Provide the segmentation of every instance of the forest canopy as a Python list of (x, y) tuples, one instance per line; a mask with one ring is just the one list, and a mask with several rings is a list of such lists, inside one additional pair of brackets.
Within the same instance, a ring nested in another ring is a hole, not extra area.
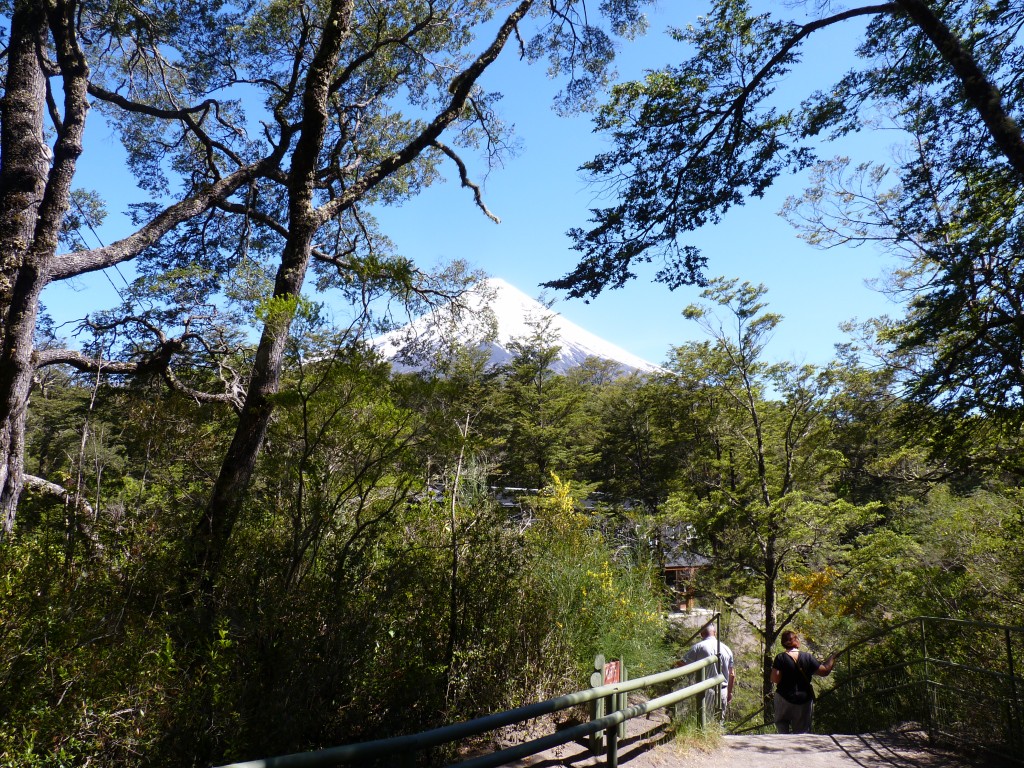
[[(1015, 3), (900, 1), (835, 10), (823, 3), (809, 21), (788, 20), (781, 11), (757, 12), (745, 0), (722, 0), (691, 25), (673, 32), (687, 58), (655, 68), (642, 80), (618, 84), (596, 115), (595, 129), (609, 136), (613, 146), (581, 169), (616, 202), (592, 211), (591, 225), (570, 231), (581, 260), (573, 272), (546, 284), (585, 297), (625, 285), (646, 261), (660, 265), (654, 279), (673, 287), (705, 281), (706, 257), (687, 239), (690, 232), (717, 223), (733, 206), (755, 203), (779, 178), (815, 166), (813, 186), (786, 211), (811, 243), (825, 247), (863, 243), (889, 250), (905, 263), (894, 274), (892, 290), (909, 308), (907, 315), (878, 329), (877, 337), (908, 371), (907, 384), (916, 399), (964, 414), (978, 408), (993, 416), (1020, 412), (1022, 350), (1018, 307), (1020, 190), (1024, 174), (1024, 141), (1021, 134), (1021, 8)], [(824, 30), (843, 25), (866, 29), (860, 42), (849, 45), (859, 63), (831, 87), (783, 101), (777, 87), (804, 66), (802, 48)], [(820, 159), (832, 139), (881, 127), (904, 134), (906, 150), (891, 159)]]
[[(682, 598), (664, 585), (664, 566), (682, 552), (706, 562), (686, 594), (753, 638), (738, 690), (750, 710), (764, 707), (774, 646), (782, 630), (797, 627), (829, 645), (919, 613), (1021, 624), (1024, 336), (1020, 268), (1022, 10), (1015, 3), (896, 1), (837, 10), (822, 2), (763, 12), (742, 0), (713, 0), (691, 26), (675, 29), (679, 60), (653, 63), (644, 79), (612, 85), (613, 54), (645, 31), (644, 0), (179, 1), (9, 0), (0, 4), (0, 513), (0, 761), (14, 765), (207, 765), (408, 733), (579, 688), (597, 653), (625, 658), (634, 674), (668, 668), (681, 651), (671, 616)], [(600, 359), (557, 374), (558, 339), (538, 320), (501, 365), (458, 343), (437, 349), (431, 370), (398, 373), (367, 341), (391, 323), (391, 308), (462, 307), (480, 275), (461, 262), (428, 268), (402, 255), (374, 214), (450, 177), (482, 216), (493, 217), (467, 156), (489, 165), (512, 161), (512, 123), (482, 78), (500, 55), (545, 64), (561, 90), (555, 107), (564, 113), (589, 109), (612, 147), (583, 168), (613, 201), (572, 233), (580, 265), (550, 285), (578, 298), (625, 286), (646, 261), (668, 287), (699, 283), (701, 296), (678, 317), (703, 335), (672, 347), (660, 372), (625, 376)], [(904, 314), (868, 321), (827, 365), (772, 360), (766, 344), (786, 319), (772, 309), (770, 289), (739, 277), (721, 277), (687, 238), (797, 170), (809, 171), (808, 189), (783, 211), (803, 238), (824, 248), (857, 243), (901, 258), (889, 286)], [(78, 171), (98, 123), (121, 141), (134, 182), (130, 229), (109, 244), (90, 245), (110, 206)], [(59, 337), (39, 301), (45, 286), (127, 263), (136, 275), (116, 307), (90, 306), (74, 347)], [(832, 88), (781, 104), (775, 86), (802, 66), (801, 47), (823, 29), (845, 25), (864, 33), (850, 44), (858, 64)], [(826, 158), (829, 140), (882, 122), (906, 137), (905, 151), (890, 158)], [(347, 305), (340, 325), (318, 299), (328, 288)]]

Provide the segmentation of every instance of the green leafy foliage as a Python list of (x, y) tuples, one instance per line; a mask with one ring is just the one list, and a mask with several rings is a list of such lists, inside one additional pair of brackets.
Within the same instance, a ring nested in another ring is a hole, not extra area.
[[(143, 464), (110, 464), (102, 485), (89, 481), (98, 514), (81, 517), (81, 527), (48, 500), (31, 498), (20, 534), (5, 550), (2, 663), (3, 755), (13, 764), (73, 764), (102, 759), (105, 764), (207, 764), (236, 757), (275, 754), (396, 733), (396, 712), (404, 733), (521, 704), (542, 695), (586, 686), (586, 671), (597, 652), (623, 657), (634, 674), (665, 667), (663, 596), (651, 564), (616, 552), (577, 508), (572, 489), (556, 480), (552, 496), (543, 496), (534, 525), (524, 529), (489, 498), (486, 465), (475, 458), (487, 443), (474, 439), (428, 441), (423, 418), (399, 403), (422, 403), (423, 382), (394, 377), (357, 347), (340, 348), (313, 324), (294, 354), (256, 486), (206, 620), (178, 602), (178, 567), (193, 511), (202, 502), (226, 433), (211, 410), (174, 396), (158, 402), (147, 388), (101, 387), (94, 393), (54, 379), (35, 416), (32, 459), (71, 471), (83, 460), (75, 448), (83, 419), (96, 431), (103, 416), (120, 413), (114, 448), (147, 457)], [(426, 487), (418, 459), (427, 444), (444, 475), (441, 495)], [(68, 451), (54, 437), (65, 423)], [(213, 632), (201, 632), (200, 620), (212, 622)]]
[(832, 371), (767, 362), (763, 357), (764, 343), (782, 318), (765, 310), (765, 288), (721, 279), (712, 282), (702, 295), (713, 304), (689, 307), (684, 314), (700, 323), (711, 337), (709, 342), (695, 342), (678, 349), (674, 368), (683, 390), (689, 393), (691, 418), (698, 424), (701, 437), (689, 459), (686, 478), (666, 506), (677, 522), (694, 532), (696, 547), (710, 558), (711, 565), (699, 577), (699, 587), (719, 602), (735, 604), (744, 597), (756, 595), (759, 608), (751, 617), (738, 610), (764, 644), (761, 662), (762, 695), (770, 695), (769, 676), (775, 640), (808, 604), (817, 600), (821, 580), (834, 572), (855, 570), (851, 542), (858, 532), (870, 530), (878, 517), (876, 503), (857, 504), (835, 497), (834, 486), (845, 458), (835, 446), (828, 406), (836, 390)]
[[(596, 115), (595, 129), (610, 134), (614, 148), (582, 166), (596, 182), (610, 186), (619, 199), (613, 207), (591, 210), (593, 227), (569, 232), (581, 257), (575, 271), (547, 285), (568, 290), (572, 296), (596, 296), (604, 287), (620, 287), (634, 276), (637, 265), (654, 261), (661, 265), (654, 278), (673, 287), (702, 282), (705, 259), (695, 247), (684, 242), (686, 233), (719, 220), (723, 214), (749, 196), (760, 197), (781, 173), (806, 166), (812, 157), (804, 147), (788, 143), (794, 132), (794, 113), (773, 106), (774, 82), (764, 74), (784, 75), (798, 59), (798, 53), (781, 45), (794, 30), (790, 24), (751, 14), (747, 2), (731, 0), (719, 2), (693, 26), (673, 32), (677, 40), (695, 51), (685, 62), (649, 73), (644, 80), (616, 85), (608, 102)], [(773, 69), (764, 66), (770, 59)]]
[(546, 484), (551, 472), (572, 473), (584, 459), (574, 440), (583, 418), (583, 390), (551, 369), (558, 356), (559, 347), (552, 341), (549, 317), (535, 320), (529, 336), (514, 341), (512, 345), (514, 356), (508, 364), (504, 377), (499, 415), (505, 425), (505, 452), (503, 485), (538, 488)]
[[(639, 560), (618, 560), (601, 534), (589, 529), (587, 517), (579, 511), (572, 486), (553, 475), (548, 495), (543, 496), (538, 507), (536, 520), (527, 533), (531, 552), (531, 581), (540, 594), (543, 622), (548, 628), (546, 652), (575, 661), (575, 672), (590, 669), (597, 654), (623, 659), (633, 677), (663, 669), (668, 661), (668, 649), (664, 644), (666, 630), (663, 599), (657, 586), (653, 564)], [(577, 675), (566, 674), (567, 682)]]
[[(661, 262), (655, 278), (672, 286), (704, 281), (702, 257), (684, 238), (811, 160), (812, 139), (859, 129), (879, 104), (906, 104), (893, 118), (919, 146), (889, 169), (837, 161), (820, 169), (806, 198), (788, 209), (816, 244), (873, 240), (912, 254), (896, 285), (914, 294), (907, 319), (875, 323), (873, 343), (890, 344), (889, 367), (866, 368), (852, 343), (837, 364), (821, 368), (767, 360), (764, 345), (782, 318), (766, 309), (763, 286), (717, 279), (684, 315), (708, 331), (708, 340), (675, 348), (670, 375), (619, 379), (599, 361), (556, 376), (556, 341), (539, 321), (503, 370), (489, 369), (481, 356), (449, 346), (436, 356), (440, 376), (396, 376), (357, 341), (364, 329), (388, 324), (387, 296), (417, 307), (462, 289), (471, 277), (462, 264), (429, 276), (396, 252), (365, 206), (401, 203), (439, 179), (448, 151), (432, 139), (430, 116), (450, 118), (451, 143), (500, 155), (505, 135), (493, 95), (474, 87), (467, 101), (453, 102), (469, 73), (474, 29), (493, 22), (494, 3), (355, 3), (331, 63), (316, 57), (344, 3), (118, 3), (82, 9), (76, 29), (92, 68), (96, 102), (120, 135), (151, 202), (133, 204), (139, 225), (160, 215), (167, 201), (205, 193), (264, 154), (272, 160), (138, 252), (138, 276), (117, 311), (91, 315), (92, 351), (138, 366), (132, 380), (102, 373), (83, 379), (57, 367), (38, 370), (26, 438), (26, 469), (36, 477), (24, 495), (18, 529), (0, 551), (0, 761), (14, 765), (205, 765), (415, 731), (583, 687), (594, 655), (623, 658), (633, 676), (670, 664), (660, 563), (685, 547), (708, 558), (694, 582), (703, 603), (726, 609), (729, 633), (752, 627), (761, 663), (739, 669), (752, 702), (782, 628), (795, 625), (822, 648), (920, 611), (1021, 622), (1022, 596), (1017, 300), (1018, 200), (1013, 156), (972, 99), (987, 83), (963, 76), (948, 53), (905, 2), (840, 13), (803, 25), (752, 14), (747, 2), (721, 0), (693, 27), (674, 32), (692, 57), (615, 89), (597, 119), (613, 146), (585, 168), (620, 196), (574, 235), (582, 263), (556, 285), (582, 296), (625, 283), (643, 262)], [(561, 106), (584, 104), (605, 76), (613, 39), (567, 2), (533, 9), (553, 23), (522, 43), (524, 53), (570, 75)], [(859, 70), (799, 107), (780, 104), (773, 88), (800, 60), (799, 44), (818, 29), (871, 12)], [(1021, 52), (1005, 36), (1021, 18), (1012, 4), (949, 2), (932, 9), (989, 78), (1016, 93)], [(102, 200), (76, 191), (59, 237), (79, 249), (105, 214)], [(318, 286), (352, 301), (349, 328), (327, 329), (321, 306), (302, 296), (302, 275), (312, 258)], [(235, 429), (252, 449), (236, 462), (247, 476), (215, 505), (209, 499)], [(602, 3), (616, 34), (634, 34), (644, 25), (638, 1)], [(236, 505), (207, 570), (195, 546), (227, 504)], [(516, 510), (499, 506), (496, 484), (542, 489)], [(271, 325), (268, 344), (255, 353), (244, 341), (256, 322)], [(302, 89), (325, 74), (319, 112)], [(53, 328), (40, 327), (40, 348), (56, 345)], [(263, 88), (262, 103), (230, 96)]]
[[(668, 667), (674, 654), (659, 569), (668, 536), (692, 534), (684, 543), (712, 561), (696, 578), (701, 602), (726, 609), (729, 641), (751, 624), (765, 638), (773, 626), (759, 623), (755, 612), (774, 606), (774, 632), (795, 625), (819, 648), (836, 648), (886, 622), (918, 613), (979, 614), (1011, 622), (1021, 614), (1020, 494), (989, 477), (988, 487), (964, 496), (961, 486), (937, 487), (926, 447), (901, 430), (892, 375), (860, 369), (853, 360), (823, 371), (764, 361), (762, 340), (778, 323), (757, 287), (719, 280), (687, 314), (711, 333), (709, 341), (679, 347), (672, 376), (615, 380), (595, 365), (566, 377), (545, 373), (539, 393), (571, 392), (580, 404), (573, 418), (557, 423), (552, 464), (575, 469), (573, 482), (554, 476), (523, 513), (498, 506), (490, 486), (533, 454), (510, 440), (503, 422), (517, 371), (490, 372), (472, 355), (452, 357), (443, 378), (396, 376), (346, 334), (329, 330), (314, 312), (302, 316), (292, 339), (274, 421), (221, 576), (201, 612), (181, 599), (180, 566), (196, 510), (203, 505), (232, 424), (229, 407), (161, 393), (153, 385), (83, 382), (55, 373), (42, 380), (30, 423), (30, 469), (80, 480), (87, 507), (65, 506), (35, 491), (27, 493), (22, 527), (3, 551), (0, 651), (0, 753), (14, 765), (214, 763), (412, 732), (584, 687), (595, 654), (622, 658), (633, 676)], [(740, 655), (741, 700), (758, 702), (757, 648)], [(648, 502), (625, 512), (611, 502), (645, 495)], [(591, 507), (596, 487), (610, 494), (598, 512)]]

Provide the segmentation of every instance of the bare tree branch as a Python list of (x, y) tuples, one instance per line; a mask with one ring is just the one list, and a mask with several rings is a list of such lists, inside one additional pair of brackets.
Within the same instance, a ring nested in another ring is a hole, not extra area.
[(49, 280), (60, 280), (103, 269), (132, 259), (176, 226), (198, 215), (226, 198), (239, 188), (259, 177), (268, 175), (270, 170), (279, 163), (288, 142), (283, 142), (271, 156), (255, 163), (244, 167), (216, 182), (203, 188), (193, 195), (165, 209), (152, 220), (130, 236), (101, 248), (74, 252), (60, 256), (49, 270)]
[(89, 546), (90, 554), (95, 555), (101, 553), (104, 548), (98, 537), (86, 523), (86, 520), (94, 520), (96, 516), (90, 504), (79, 494), (73, 493), (62, 486), (34, 475), (23, 474), (23, 482), (25, 486), (45, 495), (56, 498), (62, 503), (75, 509), (76, 513), (73, 517), (76, 531), (85, 539)]
[(181, 338), (168, 341), (141, 360), (133, 362), (99, 359), (72, 349), (50, 349), (37, 352), (35, 356), (36, 369), (56, 365), (67, 365), (83, 373), (102, 373), (116, 375), (134, 375), (148, 373), (159, 375), (165, 380), (170, 388), (202, 403), (221, 403), (229, 405), (236, 410), (240, 409), (244, 395), (239, 381), (224, 381), (226, 393), (214, 393), (197, 390), (181, 381), (170, 366), (171, 357), (183, 347)]
[(476, 204), (483, 212), (487, 217), (496, 223), (500, 224), (500, 218), (491, 212), (486, 205), (483, 199), (480, 187), (469, 178), (467, 167), (458, 154), (454, 152), (451, 148), (436, 139), (431, 144), (439, 149), (457, 165), (462, 186), (473, 191)]
[(322, 224), (356, 203), (398, 169), (403, 167), (420, 155), (425, 148), (431, 146), (458, 117), (467, 101), (478, 78), (497, 57), (519, 22), (524, 18), (534, 4), (536, 0), (523, 0), (502, 24), (490, 45), (470, 65), (454, 78), (448, 89), (452, 96), (448, 105), (436, 115), (424, 129), (401, 149), (384, 158), (377, 166), (347, 189), (343, 195), (327, 203), (318, 210), (317, 217)]

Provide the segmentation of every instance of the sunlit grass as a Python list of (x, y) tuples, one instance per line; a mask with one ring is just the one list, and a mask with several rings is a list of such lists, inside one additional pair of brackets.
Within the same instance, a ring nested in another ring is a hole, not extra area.
[(681, 754), (691, 754), (696, 753), (709, 754), (719, 749), (723, 743), (724, 730), (721, 724), (717, 722), (710, 722), (702, 729), (694, 718), (688, 717), (674, 723), (672, 729), (673, 738), (672, 747)]

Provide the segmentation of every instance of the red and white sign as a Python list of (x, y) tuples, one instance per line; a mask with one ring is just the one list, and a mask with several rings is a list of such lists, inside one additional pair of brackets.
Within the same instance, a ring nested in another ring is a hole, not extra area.
[(606, 662), (604, 669), (604, 684), (612, 684), (621, 682), (620, 678), (621, 674), (621, 666), (620, 661), (616, 660)]

